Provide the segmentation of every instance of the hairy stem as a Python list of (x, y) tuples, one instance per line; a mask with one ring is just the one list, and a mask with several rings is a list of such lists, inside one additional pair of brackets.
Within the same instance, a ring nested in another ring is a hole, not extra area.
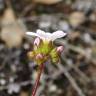
[(44, 68), (44, 64), (41, 64), (39, 68), (39, 70), (35, 84), (32, 91), (32, 96), (35, 96), (36, 93), (38, 88), (41, 75)]

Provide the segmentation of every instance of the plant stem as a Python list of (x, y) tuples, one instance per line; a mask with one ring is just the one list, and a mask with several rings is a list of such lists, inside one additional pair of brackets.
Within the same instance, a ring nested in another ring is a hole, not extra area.
[(35, 96), (36, 93), (38, 88), (41, 75), (44, 68), (44, 64), (41, 64), (39, 68), (39, 70), (36, 81), (34, 87), (32, 91), (32, 96)]

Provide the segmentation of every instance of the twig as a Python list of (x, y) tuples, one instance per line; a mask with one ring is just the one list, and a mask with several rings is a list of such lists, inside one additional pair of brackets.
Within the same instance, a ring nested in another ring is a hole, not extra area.
[[(75, 64), (69, 63), (66, 61), (66, 65), (67, 64), (69, 68), (73, 68), (82, 78), (83, 79), (87, 82), (90, 82), (91, 79), (86, 76), (80, 69), (77, 69), (79, 68), (73, 65)], [(65, 60), (63, 57), (62, 60)]]
[(80, 96), (86, 96), (79, 87), (76, 83), (74, 79), (73, 78), (66, 69), (65, 67), (64, 67), (60, 64), (57, 65), (58, 67), (64, 74), (68, 79), (73, 87), (77, 92), (79, 95)]

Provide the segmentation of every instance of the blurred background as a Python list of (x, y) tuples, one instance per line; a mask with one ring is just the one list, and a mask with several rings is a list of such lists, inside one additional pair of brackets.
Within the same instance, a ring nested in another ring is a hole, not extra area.
[(26, 53), (32, 50), (34, 38), (25, 35), (26, 30), (27, 31), (31, 31), (35, 32), (38, 28), (48, 32), (53, 32), (57, 30), (61, 30), (66, 32), (67, 36), (64, 38), (56, 40), (54, 43), (56, 46), (60, 45), (64, 45), (64, 53), (63, 51), (60, 58), (61, 60), (61, 64), (46, 64), (45, 67), (44, 71), (41, 77), (40, 85), (37, 92), (36, 96), (96, 96), (96, 0), (0, 0), (0, 96), (31, 96), (32, 89), (37, 75), (38, 67), (34, 62), (29, 60)]

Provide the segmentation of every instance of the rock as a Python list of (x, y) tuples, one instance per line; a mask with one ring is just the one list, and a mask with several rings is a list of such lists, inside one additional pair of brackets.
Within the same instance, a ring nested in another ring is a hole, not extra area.
[(95, 1), (91, 0), (75, 0), (77, 1), (73, 4), (73, 8), (77, 9), (78, 10), (84, 10), (82, 11), (86, 12), (92, 9), (92, 7), (95, 7), (91, 5), (93, 4), (92, 3)]
[(0, 0), (0, 15), (4, 15), (3, 14), (6, 8), (6, 4), (5, 0)]
[(51, 85), (49, 88), (50, 93), (51, 92), (55, 92), (57, 90), (57, 86), (55, 85)]
[(90, 16), (89, 18), (92, 22), (96, 22), (96, 12), (93, 12)]
[(20, 92), (20, 96), (29, 96), (28, 92), (22, 91)]
[(92, 43), (92, 39), (90, 35), (91, 34), (85, 33), (84, 32), (83, 37), (84, 42), (91, 44)]
[(44, 4), (48, 5), (55, 4), (63, 0), (33, 0), (34, 2)]
[(89, 59), (92, 57), (92, 49), (90, 48), (86, 48), (85, 51), (87, 54), (86, 56), (88, 60)]
[(70, 32), (69, 36), (71, 40), (73, 40), (80, 37), (80, 35), (81, 35), (79, 31), (75, 31), (75, 32), (70, 33), (72, 32)]
[(5, 85), (6, 83), (5, 79), (0, 79), (0, 85)]
[(20, 27), (23, 27), (18, 24), (20, 23), (17, 23), (17, 22), (14, 15), (13, 11), (9, 8), (8, 8), (5, 13), (1, 22), (2, 24), (1, 39), (5, 41), (6, 45), (11, 48), (11, 47), (15, 47), (19, 46), (22, 42), (22, 40), (24, 36), (23, 28)]
[(10, 94), (15, 93), (19, 93), (20, 89), (20, 85), (16, 83), (10, 83), (8, 86), (8, 93)]
[[(48, 28), (56, 29), (57, 28), (56, 24), (56, 23), (58, 19), (58, 16), (56, 19), (56, 16), (52, 15), (48, 15), (44, 14), (40, 16), (40, 21), (38, 25), (40, 29), (50, 29)], [(54, 28), (55, 26), (56, 28)]]
[(65, 21), (60, 21), (58, 24), (60, 30), (63, 30), (68, 32), (70, 29), (69, 24)]
[[(15, 47), (21, 44), (22, 41), (22, 36), (21, 33), (20, 33), (18, 31), (16, 33), (15, 30), (12, 31), (11, 33), (10, 31), (7, 31), (7, 29), (3, 30), (1, 34), (1, 38), (2, 38), (2, 40), (4, 40), (6, 44), (8, 47)], [(13, 28), (14, 29), (14, 28)]]
[(71, 13), (71, 14), (69, 18), (69, 21), (72, 27), (77, 27), (81, 24), (84, 23), (85, 19), (85, 16), (83, 12), (75, 12)]

